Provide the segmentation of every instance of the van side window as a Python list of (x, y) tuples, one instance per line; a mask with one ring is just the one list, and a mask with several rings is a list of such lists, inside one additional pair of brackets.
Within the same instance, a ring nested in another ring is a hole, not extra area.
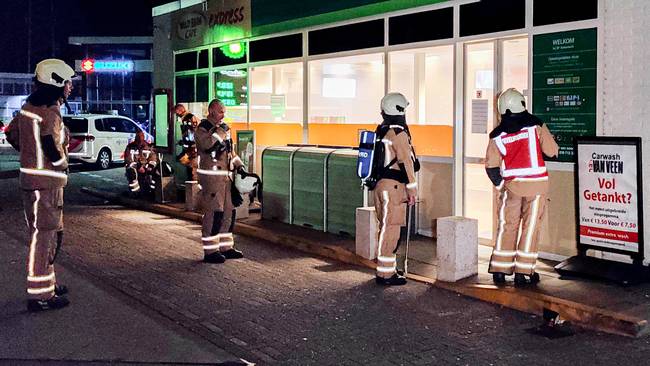
[(138, 129), (136, 125), (130, 121), (125, 119), (121, 119), (123, 126), (123, 132), (134, 133), (136, 133)]
[(96, 119), (94, 122), (95, 126), (95, 130), (102, 132), (107, 130), (106, 129), (104, 126), (104, 123), (102, 119)]
[(113, 118), (108, 118), (104, 119), (104, 126), (106, 131), (111, 132), (123, 132), (123, 126), (121, 122), (121, 119)]

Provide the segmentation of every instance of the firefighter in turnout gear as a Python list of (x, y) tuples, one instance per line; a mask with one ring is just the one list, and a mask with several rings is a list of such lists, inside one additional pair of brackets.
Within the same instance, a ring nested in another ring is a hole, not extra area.
[(181, 153), (177, 156), (177, 160), (187, 168), (187, 181), (197, 181), (197, 154), (195, 142), (195, 135), (199, 122), (198, 117), (187, 111), (184, 105), (179, 103), (175, 107), (175, 115), (181, 119), (181, 140), (178, 141), (178, 145), (182, 147)]
[(397, 261), (396, 254), (400, 233), (400, 228), (406, 225), (406, 205), (414, 205), (416, 200), (417, 186), (415, 174), (419, 167), (411, 142), (411, 137), (405, 118), (405, 110), (409, 103), (403, 95), (398, 93), (389, 93), (381, 100), (381, 106), (383, 121), (378, 130), (377, 138), (381, 140), (384, 145), (384, 162), (383, 167), (378, 174), (378, 181), (374, 190), (374, 203), (379, 224), (378, 251), (376, 274), (376, 283), (384, 285), (402, 285), (406, 283), (406, 278), (397, 272)]
[(19, 182), (22, 192), (25, 214), (29, 232), (29, 253), (27, 263), (28, 274), (27, 279), (28, 311), (37, 311), (62, 308), (70, 303), (64, 295), (69, 291), (65, 286), (57, 284), (54, 268), (54, 261), (63, 239), (63, 190), (67, 183), (66, 131), (59, 110), (61, 101), (65, 101), (71, 90), (71, 80), (75, 75), (74, 70), (62, 61), (57, 59), (46, 59), (37, 64), (35, 72), (35, 90), (28, 98), (26, 103), (8, 127), (6, 132), (8, 142), (20, 152), (20, 175)]
[[(241, 196), (234, 189), (233, 185), (234, 173), (242, 167), (242, 162), (233, 150), (230, 127), (223, 122), (225, 107), (219, 99), (213, 99), (209, 105), (207, 118), (202, 120), (197, 129), (195, 136), (198, 155), (198, 178), (201, 189), (200, 194), (200, 208), (203, 214), (202, 223), (202, 245), (204, 252), (204, 262), (211, 263), (222, 263), (227, 259), (243, 258), (243, 254), (234, 248), (233, 229), (235, 222), (235, 206), (241, 203)], [(232, 202), (235, 198), (240, 202)]]
[(490, 134), (490, 141), (487, 148), (485, 168), (488, 176), (499, 192), (498, 209), (498, 230), (495, 244), (490, 261), (489, 269), (495, 283), (505, 283), (505, 275), (515, 274), (515, 284), (537, 283), (540, 277), (535, 271), (536, 260), (538, 255), (537, 248), (542, 220), (545, 211), (548, 188), (548, 175), (543, 156), (552, 157), (557, 156), (559, 148), (547, 127), (540, 119), (526, 111), (524, 96), (515, 89), (511, 88), (500, 94), (498, 101), (498, 109), (501, 116), (501, 122)]
[(126, 173), (125, 173), (129, 186), (130, 192), (134, 194), (141, 192), (149, 193), (154, 192), (158, 175), (156, 167), (158, 163), (157, 156), (154, 149), (145, 140), (144, 132), (140, 130), (136, 133), (135, 140), (128, 144), (125, 150), (124, 154)]

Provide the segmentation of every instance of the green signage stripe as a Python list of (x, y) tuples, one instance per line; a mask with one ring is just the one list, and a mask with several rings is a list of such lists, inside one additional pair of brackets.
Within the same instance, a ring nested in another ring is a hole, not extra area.
[[(253, 6), (253, 16), (254, 22), (252, 32), (253, 36), (258, 36), (288, 31), (294, 29), (298, 29), (343, 21), (411, 8), (445, 2), (450, 0), (385, 0), (362, 6), (351, 7), (322, 14), (301, 17), (300, 13), (296, 14), (294, 10), (289, 11), (293, 14), (293, 19), (270, 24), (262, 24), (254, 19), (257, 12)], [(308, 1), (317, 2), (322, 8), (323, 1), (319, 0), (310, 0)], [(277, 1), (274, 1), (274, 6), (277, 6)], [(295, 3), (288, 3), (293, 6)], [(352, 1), (353, 4), (358, 2)]]

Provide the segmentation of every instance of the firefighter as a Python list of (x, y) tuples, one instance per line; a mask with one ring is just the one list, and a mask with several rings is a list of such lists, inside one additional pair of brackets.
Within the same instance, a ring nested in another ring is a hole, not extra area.
[(174, 108), (176, 116), (181, 119), (181, 140), (178, 141), (178, 145), (182, 147), (181, 153), (177, 156), (177, 160), (187, 168), (187, 181), (197, 181), (198, 179), (196, 169), (197, 171), (197, 154), (194, 136), (199, 123), (198, 117), (187, 111), (184, 105), (179, 103)]
[(538, 255), (537, 248), (540, 232), (540, 227), (545, 210), (548, 187), (548, 175), (543, 156), (553, 157), (557, 156), (559, 148), (547, 127), (541, 120), (526, 110), (524, 97), (517, 89), (512, 88), (501, 93), (498, 99), (498, 110), (501, 116), (501, 122), (490, 134), (490, 141), (487, 148), (485, 168), (488, 176), (499, 192), (498, 209), (498, 230), (495, 244), (490, 261), (489, 269), (495, 283), (505, 283), (505, 276), (515, 273), (515, 284), (519, 285), (539, 282), (539, 276), (535, 271), (536, 260)]
[(375, 207), (379, 224), (378, 251), (376, 274), (376, 283), (383, 285), (402, 285), (406, 284), (406, 278), (397, 272), (396, 265), (396, 254), (400, 233), (400, 228), (406, 225), (406, 205), (411, 206), (415, 204), (417, 192), (417, 185), (415, 173), (419, 168), (411, 142), (410, 132), (405, 120), (405, 110), (409, 103), (401, 93), (388, 93), (381, 101), (381, 112), (384, 122), (379, 126), (377, 135), (384, 144), (384, 153), (383, 168), (378, 173), (378, 182), (373, 191)]
[(75, 75), (74, 70), (60, 59), (46, 59), (37, 64), (35, 72), (35, 90), (28, 98), (24, 106), (12, 121), (7, 130), (7, 138), (11, 145), (20, 152), (20, 175), (19, 182), (22, 192), (25, 214), (29, 232), (29, 253), (27, 263), (28, 270), (27, 285), (28, 300), (27, 307), (29, 311), (37, 311), (64, 308), (70, 301), (64, 296), (68, 291), (65, 286), (57, 284), (54, 268), (54, 260), (63, 238), (63, 189), (67, 183), (67, 172), (68, 164), (64, 145), (66, 137), (65, 130), (60, 113), (60, 101), (66, 99), (71, 89), (71, 80)]
[[(235, 208), (242, 200), (238, 192), (233, 191), (233, 174), (242, 167), (242, 160), (234, 153), (230, 127), (223, 122), (225, 107), (219, 99), (213, 99), (208, 106), (208, 116), (200, 122), (195, 135), (198, 158), (198, 178), (201, 189), (200, 194), (200, 208), (203, 214), (202, 223), (202, 245), (204, 252), (204, 262), (211, 263), (222, 263), (227, 259), (243, 258), (242, 252), (234, 249), (233, 229), (235, 222)], [(233, 202), (234, 198), (239, 202)]]
[(145, 139), (143, 130), (137, 130), (134, 141), (128, 144), (124, 152), (126, 176), (131, 194), (137, 194), (141, 192), (149, 193), (155, 191), (156, 177), (156, 168), (158, 163), (157, 156), (153, 148), (149, 145)]

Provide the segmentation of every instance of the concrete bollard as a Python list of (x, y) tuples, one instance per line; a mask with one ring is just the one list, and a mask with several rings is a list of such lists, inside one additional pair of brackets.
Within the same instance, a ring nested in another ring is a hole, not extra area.
[(374, 207), (360, 207), (356, 209), (356, 223), (355, 250), (356, 254), (364, 258), (372, 260), (377, 257), (377, 249), (378, 245), (377, 240), (378, 226), (375, 209)]
[(185, 181), (185, 211), (192, 211), (196, 210), (198, 204), (199, 190), (200, 192), (198, 181)]
[(478, 220), (457, 216), (437, 218), (437, 256), (438, 260), (437, 275), (437, 280), (448, 282), (455, 282), (461, 279), (478, 274)]
[(236, 220), (247, 218), (249, 217), (249, 209), (248, 200), (247, 196), (244, 203), (243, 203), (238, 207), (236, 207)]

